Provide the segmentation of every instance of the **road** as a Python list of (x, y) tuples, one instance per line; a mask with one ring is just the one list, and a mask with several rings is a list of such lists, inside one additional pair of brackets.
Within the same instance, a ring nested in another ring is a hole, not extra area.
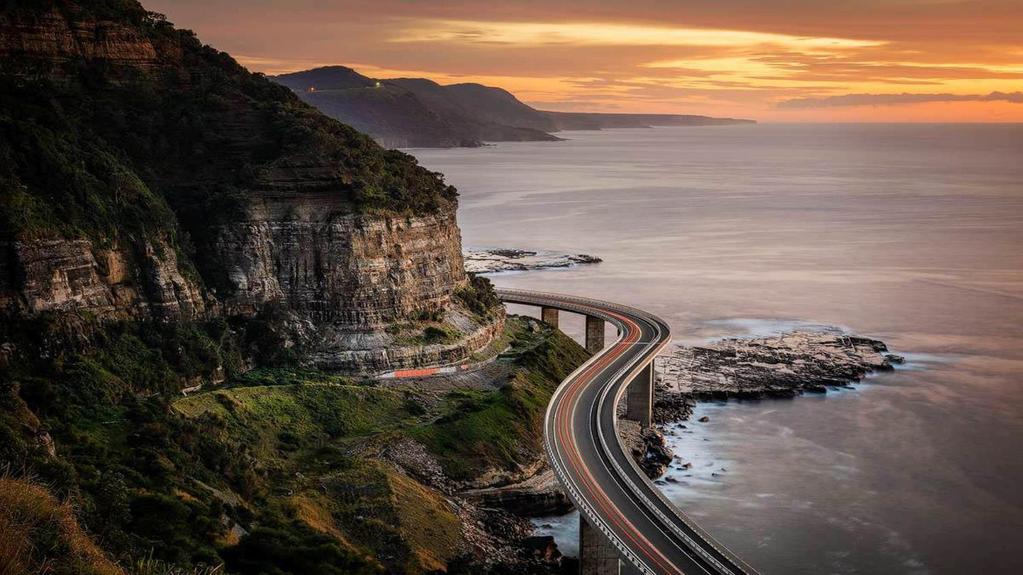
[(636, 464), (620, 442), (616, 431), (617, 405), (633, 376), (644, 368), (670, 340), (670, 330), (664, 321), (644, 311), (604, 301), (573, 296), (520, 290), (498, 290), (498, 294), (504, 302), (551, 307), (601, 318), (618, 327), (618, 339), (598, 353), (566, 378), (555, 392), (548, 407), (545, 420), (545, 446), (558, 479), (589, 524), (604, 533), (635, 571), (651, 574), (757, 574), (754, 570), (718, 543), (664, 497)]

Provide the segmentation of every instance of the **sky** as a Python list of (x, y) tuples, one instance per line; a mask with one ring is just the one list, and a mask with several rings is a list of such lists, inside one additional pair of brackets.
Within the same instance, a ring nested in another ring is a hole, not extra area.
[(783, 122), (1023, 122), (1023, 0), (535, 0), (446, 1), (384, 0), (142, 0), (148, 9), (163, 13), (179, 27), (193, 29), (204, 42), (230, 53), (252, 71), (276, 74), (335, 64), (347, 65), (372, 78), (426, 77), (442, 83), (476, 82), (505, 88), (538, 109), (571, 111), (701, 114)]

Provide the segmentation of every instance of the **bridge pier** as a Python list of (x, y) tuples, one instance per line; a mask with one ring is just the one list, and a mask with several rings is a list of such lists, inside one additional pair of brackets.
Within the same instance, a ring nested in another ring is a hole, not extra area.
[(580, 540), (579, 553), (580, 567), (579, 571), (580, 575), (619, 575), (621, 571), (621, 564), (625, 563), (620, 560), (618, 551), (603, 533), (590, 525), (580, 512)]
[(541, 306), (541, 320), (555, 328), (559, 328), (559, 310), (556, 308)]
[(605, 324), (604, 320), (599, 318), (586, 315), (585, 346), (586, 350), (592, 354), (599, 352), (603, 348), (605, 344), (604, 340)]
[(652, 423), (653, 383), (653, 362), (651, 361), (629, 382), (626, 394), (626, 418), (638, 422), (643, 426), (648, 428)]

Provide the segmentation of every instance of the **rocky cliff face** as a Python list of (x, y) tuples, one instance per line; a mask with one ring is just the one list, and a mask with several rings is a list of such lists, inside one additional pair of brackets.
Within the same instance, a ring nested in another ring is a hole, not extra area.
[[(320, 368), (349, 371), (380, 370), (457, 361), (488, 345), (501, 329), (503, 317), (481, 318), (467, 311), (453, 294), (466, 284), (459, 229), (452, 209), (419, 216), (373, 216), (352, 214), (347, 203), (330, 194), (266, 195), (251, 204), (245, 218), (222, 226), (211, 248), (226, 278), (227, 290), (217, 294), (227, 313), (252, 317), (269, 306), (280, 306), (292, 313), (295, 336), (313, 350), (312, 361)], [(460, 336), (447, 343), (405, 345), (390, 327), (402, 322), (420, 324), (424, 318), (435, 324), (451, 326)]]
[(117, 319), (178, 319), (195, 317), (202, 313), (205, 305), (199, 287), (181, 274), (175, 252), (165, 243), (144, 243), (142, 253), (132, 254), (122, 247), (98, 248), (91, 241), (83, 239), (49, 238), (45, 239), (25, 239), (0, 243), (0, 247), (8, 256), (0, 268), (4, 281), (0, 282), (0, 306), (10, 313), (27, 314), (86, 311), (104, 318)]
[(377, 370), (461, 360), (491, 342), (504, 318), (499, 309), (469, 312), (455, 294), (466, 287), (453, 189), (405, 154), (382, 149), (365, 136), (314, 111), (286, 89), (240, 68), (229, 56), (207, 47), (131, 1), (81, 3), (66, 0), (18, 1), (0, 17), (0, 275), (0, 306), (8, 316), (29, 316), (43, 312), (87, 313), (106, 319), (200, 320), (214, 316), (280, 318), (286, 344), (300, 345), (308, 361), (339, 369)]
[(5, 31), (0, 37), (0, 57), (5, 60), (24, 59), (39, 73), (48, 75), (59, 69), (60, 65), (84, 59), (137, 69), (153, 69), (158, 65), (159, 59), (157, 51), (151, 40), (139, 29), (116, 19), (105, 19), (77, 4), (53, 2), (48, 7), (46, 0), (39, 0), (39, 10), (32, 12), (25, 11), (20, 14), (0, 15), (0, 26)]
[(313, 320), (350, 328), (374, 328), (418, 314), (442, 311), (450, 305), (453, 290), (465, 282), (460, 245), (460, 234), (453, 212), (447, 210), (427, 215), (403, 217), (357, 215), (349, 213), (350, 208), (330, 194), (304, 194), (260, 198), (251, 204), (244, 219), (226, 224), (220, 229), (212, 248), (227, 277), (229, 291), (221, 296), (230, 313), (251, 314), (269, 303), (281, 303)]

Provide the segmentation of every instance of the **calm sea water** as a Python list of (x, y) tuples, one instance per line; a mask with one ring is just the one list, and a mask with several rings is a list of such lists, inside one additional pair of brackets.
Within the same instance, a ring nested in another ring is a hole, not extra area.
[[(621, 301), (653, 311), (671, 322), (676, 342), (691, 343), (724, 336), (775, 332), (805, 323), (831, 325), (882, 339), (910, 360), (906, 368), (870, 379), (853, 390), (788, 400), (701, 405), (710, 423), (691, 423), (672, 438), (677, 453), (694, 464), (692, 471), (671, 470), (678, 482), (664, 488), (677, 504), (764, 574), (871, 573), (1023, 573), (1023, 126), (879, 125), (763, 125), (565, 133), (570, 142), (502, 144), (476, 150), (414, 150), (424, 166), (441, 172), (462, 191), (460, 221), (466, 246), (551, 249), (595, 254), (606, 261), (594, 267), (495, 276), (497, 285), (569, 292)], [(564, 548), (572, 550), (572, 517), (554, 527)]]

